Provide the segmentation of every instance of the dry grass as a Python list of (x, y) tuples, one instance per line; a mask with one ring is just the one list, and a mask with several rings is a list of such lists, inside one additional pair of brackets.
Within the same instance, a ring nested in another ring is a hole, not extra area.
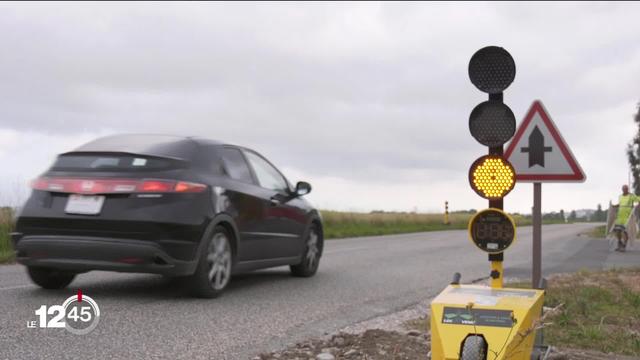
[(598, 238), (605, 238), (606, 236), (606, 228), (605, 224), (600, 226), (594, 227), (594, 228), (584, 233), (587, 235), (591, 237)]
[(10, 234), (14, 228), (14, 213), (13, 209), (6, 207), (2, 207), (0, 210), (0, 263), (12, 261), (14, 256), (13, 250), (11, 244)]
[[(324, 210), (322, 213), (325, 230), (325, 237), (329, 239), (362, 236), (386, 235), (392, 234), (457, 229), (466, 229), (472, 213), (453, 213), (449, 215), (450, 224), (444, 225), (444, 214), (431, 214), (388, 212), (361, 213), (328, 211)], [(531, 225), (530, 219), (516, 214), (514, 218), (518, 225)]]
[(426, 334), (429, 332), (430, 328), (430, 320), (429, 316), (426, 315), (415, 319), (411, 319), (404, 322), (403, 326), (409, 330), (417, 330), (421, 332), (422, 333)]
[(360, 213), (329, 211), (322, 211), (325, 235), (326, 238), (336, 238), (381, 235), (452, 229), (462, 229), (466, 227), (470, 214), (450, 214), (450, 225), (444, 225), (444, 218), (442, 214), (395, 213)]
[(627, 355), (640, 356), (640, 269), (631, 269), (627, 270), (614, 270), (598, 272), (581, 272), (553, 277), (549, 280), (550, 286), (545, 301), (546, 305), (553, 307), (559, 304), (565, 304), (558, 313), (550, 317), (551, 325), (545, 329), (545, 337), (552, 345), (601, 351), (606, 353), (610, 352)]

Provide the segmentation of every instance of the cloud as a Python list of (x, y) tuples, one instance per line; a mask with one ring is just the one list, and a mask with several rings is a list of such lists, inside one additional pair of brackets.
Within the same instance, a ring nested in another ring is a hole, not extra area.
[(17, 206), (27, 199), (30, 181), (36, 178), (51, 165), (57, 154), (70, 150), (99, 136), (104, 136), (105, 133), (98, 132), (92, 133), (75, 133), (71, 135), (49, 134), (41, 132), (21, 131), (6, 129), (0, 129), (0, 162), (3, 166), (0, 181), (0, 204), (5, 205)]
[[(11, 175), (26, 178), (46, 168), (45, 161), (78, 139), (116, 132), (144, 132), (198, 135), (254, 147), (276, 163), (313, 181), (315, 201), (336, 208), (438, 209), (442, 197), (456, 198), (451, 208), (481, 207), (484, 203), (466, 185), (467, 167), (486, 150), (468, 134), (468, 116), (474, 106), (487, 98), (470, 84), (465, 70), (470, 56), (480, 47), (496, 43), (512, 52), (519, 70), (515, 81), (505, 94), (505, 100), (520, 120), (534, 99), (542, 99), (590, 178), (584, 185), (549, 185), (560, 190), (542, 203), (546, 209), (592, 207), (611, 198), (628, 175), (624, 147), (635, 131), (631, 119), (640, 91), (640, 49), (637, 45), (639, 3), (472, 3), (245, 3), (0, 4), (0, 46), (6, 50), (0, 58), (0, 130), (24, 141), (37, 141), (36, 150), (16, 152)], [(530, 196), (518, 191), (505, 202), (520, 212), (530, 209)], [(20, 146), (3, 139), (3, 148), (19, 151)]]

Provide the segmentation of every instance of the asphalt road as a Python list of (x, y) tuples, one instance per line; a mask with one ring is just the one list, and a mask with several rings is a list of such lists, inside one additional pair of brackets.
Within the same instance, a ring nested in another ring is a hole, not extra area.
[[(327, 241), (319, 272), (314, 278), (304, 279), (290, 277), (286, 267), (235, 277), (227, 292), (220, 299), (206, 300), (185, 297), (176, 285), (158, 276), (93, 272), (81, 275), (64, 291), (44, 291), (30, 284), (23, 267), (16, 265), (0, 266), (0, 358), (13, 359), (103, 358), (118, 359), (149, 358), (194, 359), (248, 359), (260, 352), (274, 349), (307, 338), (334, 332), (345, 326), (411, 306), (437, 294), (450, 280), (455, 271), (462, 272), (464, 282), (488, 275), (488, 258), (469, 242), (465, 231), (448, 231)], [(608, 252), (607, 242), (576, 235), (594, 226), (585, 224), (544, 226), (543, 232), (544, 273), (573, 271), (583, 268), (601, 268), (619, 264), (640, 264), (640, 250), (621, 254)], [(36, 320), (34, 312), (39, 306), (60, 304), (79, 288), (99, 304), (102, 316), (98, 327), (88, 335), (74, 335), (62, 329), (27, 329), (27, 321)], [(531, 227), (519, 229), (517, 244), (505, 254), (506, 277), (527, 277), (530, 269)]]

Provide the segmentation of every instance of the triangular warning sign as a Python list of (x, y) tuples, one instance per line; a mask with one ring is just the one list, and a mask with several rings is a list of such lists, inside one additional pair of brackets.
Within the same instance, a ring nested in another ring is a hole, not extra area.
[(585, 175), (551, 118), (540, 101), (535, 100), (523, 121), (518, 128), (514, 137), (508, 146), (504, 156), (514, 166), (517, 181), (530, 182), (581, 182), (585, 180)]

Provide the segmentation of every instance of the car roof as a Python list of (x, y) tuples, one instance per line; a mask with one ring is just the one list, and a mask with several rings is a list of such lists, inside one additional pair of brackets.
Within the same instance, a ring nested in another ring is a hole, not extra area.
[(116, 152), (165, 157), (187, 160), (191, 160), (200, 145), (207, 145), (211, 146), (224, 145), (224, 143), (218, 141), (197, 137), (167, 135), (147, 134), (123, 134), (102, 137), (89, 142), (63, 155), (81, 152)]

